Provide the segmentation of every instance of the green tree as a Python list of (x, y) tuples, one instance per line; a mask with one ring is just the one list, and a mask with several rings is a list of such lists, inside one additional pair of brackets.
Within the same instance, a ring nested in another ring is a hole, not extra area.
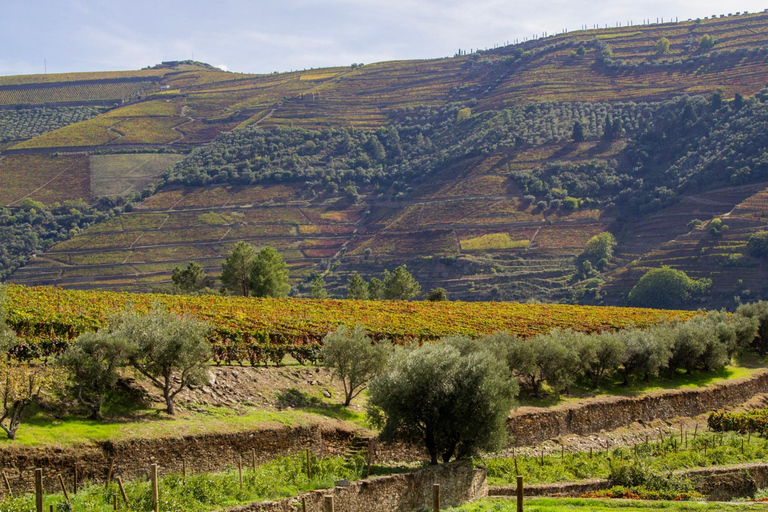
[(542, 385), (547, 382), (556, 394), (568, 388), (574, 381), (576, 377), (577, 363), (576, 355), (573, 349), (573, 344), (565, 341), (571, 334), (566, 331), (555, 330), (547, 334), (542, 334), (526, 340), (504, 333), (498, 334), (485, 339), (489, 345), (494, 347), (500, 358), (505, 358), (509, 370), (520, 382), (530, 395), (537, 398), (541, 396)]
[(386, 274), (383, 281), (384, 287), (384, 297), (389, 300), (409, 300), (417, 296), (421, 293), (421, 286), (412, 275), (408, 271), (405, 265), (401, 265), (391, 273)]
[(384, 293), (385, 287), (384, 283), (381, 279), (373, 277), (368, 285), (369, 295), (370, 300), (380, 300), (384, 298)]
[(658, 375), (660, 369), (666, 366), (671, 354), (672, 341), (670, 336), (666, 335), (668, 330), (664, 326), (650, 329), (629, 329), (621, 331), (616, 334), (621, 340), (625, 348), (625, 352), (622, 364), (622, 371), (625, 386), (629, 386), (631, 375), (643, 375), (644, 381), (649, 381), (651, 377)]
[(326, 283), (324, 277), (321, 275), (317, 275), (312, 281), (310, 287), (310, 298), (315, 299), (326, 299), (328, 296), (327, 290), (325, 289)]
[(257, 297), (286, 297), (290, 291), (288, 267), (280, 255), (274, 248), (267, 246), (257, 254), (251, 270), (250, 279), (250, 288), (253, 295)]
[(612, 333), (603, 333), (590, 335), (584, 334), (574, 334), (572, 339), (576, 342), (573, 347), (577, 357), (580, 371), (585, 378), (589, 381), (593, 388), (598, 388), (602, 379), (618, 369), (625, 357), (626, 348), (618, 336)]
[(648, 307), (668, 309), (683, 307), (689, 303), (693, 297), (706, 292), (712, 284), (710, 279), (691, 279), (685, 272), (667, 267), (649, 270), (628, 293), (628, 301), (631, 306), (640, 307)]
[(609, 232), (604, 232), (592, 237), (587, 243), (584, 249), (577, 258), (577, 267), (581, 269), (581, 278), (588, 278), (593, 273), (592, 270), (596, 269), (601, 271), (605, 269), (613, 256), (613, 251), (617, 243), (613, 235)]
[(193, 261), (188, 263), (186, 268), (174, 267), (172, 274), (172, 283), (185, 292), (196, 292), (206, 288), (209, 284), (204, 268), (198, 263)]
[(699, 47), (703, 50), (711, 49), (716, 43), (716, 41), (714, 37), (708, 34), (704, 34), (699, 40)]
[(130, 364), (162, 392), (166, 405), (166, 412), (171, 415), (175, 414), (175, 398), (184, 389), (192, 385), (200, 385), (208, 382), (207, 362), (211, 355), (211, 347), (206, 338), (211, 328), (207, 323), (174, 314), (160, 307), (156, 307), (150, 312), (143, 315), (128, 309), (117, 317), (114, 324), (110, 327), (116, 335), (124, 338), (129, 346), (128, 360)]
[(256, 252), (252, 245), (245, 242), (238, 242), (231, 252), (228, 253), (222, 266), (222, 273), (220, 278), (226, 288), (232, 291), (233, 293), (247, 297), (250, 295), (250, 284), (251, 276), (256, 257)]
[(369, 300), (369, 286), (357, 271), (353, 273), (348, 282), (348, 287), (347, 298), (354, 300)]
[(427, 300), (435, 302), (438, 301), (447, 301), (447, 291), (441, 287), (431, 289), (427, 296)]
[(733, 99), (732, 105), (734, 110), (737, 111), (741, 110), (744, 104), (744, 100), (743, 96), (739, 93), (734, 94), (734, 101)]
[(457, 116), (457, 122), (461, 122), (467, 120), (471, 118), (472, 112), (470, 108), (463, 108), (458, 111)]
[(661, 37), (656, 43), (656, 49), (658, 53), (664, 54), (669, 53), (670, 49), (670, 40), (665, 37)]
[(768, 258), (768, 231), (758, 231), (750, 236), (747, 243), (747, 246), (751, 255), (757, 258)]
[(348, 407), (352, 400), (362, 392), (370, 381), (374, 377), (384, 368), (390, 356), (393, 346), (388, 342), (373, 343), (366, 333), (364, 326), (358, 325), (351, 331), (345, 326), (341, 326), (334, 332), (330, 333), (324, 337), (321, 355), (324, 365), (332, 369), (332, 376), (342, 382), (344, 389), (345, 397), (343, 405)]
[(91, 419), (98, 420), (102, 419), (101, 410), (109, 392), (115, 389), (119, 376), (118, 370), (126, 364), (130, 351), (130, 347), (125, 338), (114, 333), (108, 328), (104, 328), (96, 332), (88, 332), (79, 336), (73, 344), (69, 346), (59, 359), (58, 362), (69, 371), (79, 401), (91, 411)]
[(485, 350), (471, 352), (464, 356), (457, 348), (446, 343), (426, 343), (420, 347), (397, 351), (386, 370), (370, 383), (369, 412), (382, 425), (381, 438), (385, 440), (401, 439), (423, 443), (429, 453), (431, 465), (438, 464), (439, 459), (446, 463), (455, 456), (462, 458), (474, 455), (480, 451), (494, 451), (504, 447), (506, 439), (506, 419), (515, 402), (516, 386), (508, 377), (508, 369), (496, 356)]
[(579, 205), (579, 201), (577, 198), (568, 196), (563, 201), (563, 208), (568, 211), (574, 211), (578, 209)]
[(576, 121), (573, 126), (572, 133), (572, 140), (575, 142), (583, 142), (585, 139), (584, 131), (582, 123), (578, 121)]
[(762, 355), (768, 354), (768, 301), (760, 301), (755, 303), (745, 304), (740, 305), (736, 311), (736, 315), (752, 319), (757, 322), (757, 331), (756, 336), (752, 340), (756, 346), (759, 353)]
[(614, 140), (615, 135), (614, 132), (614, 128), (613, 121), (612, 117), (608, 116), (605, 121), (604, 126), (603, 140), (610, 141)]

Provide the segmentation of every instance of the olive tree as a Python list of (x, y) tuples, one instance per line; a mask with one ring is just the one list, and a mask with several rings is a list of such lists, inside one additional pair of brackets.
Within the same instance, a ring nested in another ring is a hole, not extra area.
[(627, 329), (616, 334), (621, 340), (625, 348), (624, 357), (622, 363), (622, 372), (624, 379), (624, 385), (628, 386), (632, 375), (643, 375), (644, 380), (648, 381), (652, 377), (658, 375), (660, 368), (665, 367), (671, 355), (672, 338), (668, 336), (666, 328), (652, 328), (650, 329)]
[(737, 316), (753, 319), (757, 322), (757, 334), (753, 340), (760, 355), (765, 355), (768, 351), (768, 301), (760, 301), (755, 303), (745, 304), (739, 306), (736, 311)]
[(387, 342), (372, 343), (371, 338), (367, 336), (364, 326), (358, 325), (351, 331), (345, 326), (340, 326), (337, 330), (325, 336), (321, 355), (324, 364), (332, 370), (332, 377), (342, 381), (345, 395), (343, 406), (349, 406), (352, 400), (358, 396), (365, 388), (369, 381), (374, 377), (384, 368), (391, 353), (391, 344)]
[(130, 346), (125, 338), (112, 332), (110, 328), (106, 327), (96, 333), (90, 332), (80, 335), (73, 344), (69, 346), (59, 359), (59, 363), (68, 370), (75, 389), (78, 400), (91, 411), (91, 419), (98, 420), (102, 419), (101, 410), (109, 392), (115, 389), (119, 376), (118, 370), (127, 362)]
[(515, 381), (509, 378), (507, 366), (488, 350), (473, 350), (465, 355), (453, 344), (438, 342), (396, 351), (386, 370), (370, 383), (369, 412), (374, 422), (382, 426), (381, 437), (385, 442), (399, 439), (423, 443), (429, 454), (431, 464), (438, 464), (439, 459), (446, 463), (455, 456), (459, 458), (469, 457), (481, 451), (494, 451), (504, 446), (506, 439), (506, 419), (515, 402), (517, 387)]
[(210, 329), (209, 324), (187, 317), (176, 315), (161, 307), (157, 306), (147, 314), (140, 314), (130, 310), (124, 311), (116, 320), (114, 330), (117, 335), (124, 337), (128, 344), (128, 361), (136, 370), (149, 379), (153, 386), (162, 392), (168, 414), (175, 414), (174, 400), (181, 391), (189, 386), (207, 383), (207, 362), (211, 355), (211, 348), (206, 338)]
[(579, 370), (594, 388), (598, 388), (602, 379), (618, 368), (625, 357), (626, 348), (620, 339), (614, 333), (589, 334), (575, 333), (572, 337), (575, 342), (573, 346), (578, 362)]

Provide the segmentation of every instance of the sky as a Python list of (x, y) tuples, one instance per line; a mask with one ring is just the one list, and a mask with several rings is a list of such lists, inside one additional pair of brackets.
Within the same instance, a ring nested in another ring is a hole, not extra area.
[(686, 19), (744, 11), (759, 12), (768, 7), (765, 3), (751, 0), (710, 1), (654, 0), (526, 0), (153, 0), (116, 1), (112, 0), (8, 0), (0, 20), (0, 75), (138, 69), (165, 61), (193, 59), (236, 72), (260, 73), (394, 60), (452, 56), (460, 49), (489, 48), (536, 34), (578, 30), (582, 25), (640, 23), (645, 19)]

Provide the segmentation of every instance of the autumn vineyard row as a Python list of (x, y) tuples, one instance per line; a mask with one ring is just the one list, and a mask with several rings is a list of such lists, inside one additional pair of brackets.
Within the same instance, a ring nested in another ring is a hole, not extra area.
[(505, 330), (524, 337), (546, 332), (557, 327), (589, 332), (619, 329), (632, 326), (640, 327), (675, 317), (689, 318), (693, 312), (629, 308), (502, 303), (372, 301), (285, 299), (265, 299), (211, 296), (199, 297), (69, 290), (47, 287), (27, 287), (10, 285), (7, 291), (8, 322), (22, 339), (16, 351), (20, 357), (47, 357), (59, 352), (80, 333), (98, 329), (106, 323), (112, 314), (129, 306), (140, 312), (147, 311), (157, 304), (211, 323), (213, 327), (210, 337), (216, 363), (258, 364), (279, 361), (288, 353), (301, 362), (314, 360), (323, 336), (340, 325), (363, 324), (374, 339), (388, 339), (398, 343), (433, 340), (442, 336), (456, 334), (477, 336)]

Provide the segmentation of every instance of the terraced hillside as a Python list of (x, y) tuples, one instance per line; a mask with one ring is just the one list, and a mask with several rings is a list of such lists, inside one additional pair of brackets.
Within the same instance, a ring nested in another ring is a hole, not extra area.
[[(369, 277), (406, 262), (426, 289), (442, 285), (454, 299), (570, 301), (579, 280), (575, 258), (592, 236), (610, 229), (621, 242), (605, 276), (604, 300), (618, 305), (645, 269), (664, 264), (682, 267), (692, 275), (717, 275), (713, 304), (733, 304), (733, 296), (761, 296), (762, 263), (726, 255), (743, 249), (745, 237), (762, 223), (734, 209), (768, 182), (760, 156), (768, 147), (758, 133), (764, 116), (768, 70), (768, 13), (565, 33), (510, 46), (435, 60), (390, 62), (265, 75), (230, 74), (200, 63), (174, 62), (135, 72), (0, 77), (0, 103), (22, 108), (13, 112), (32, 128), (5, 136), (0, 122), (0, 204), (21, 209), (26, 198), (48, 204), (83, 198), (103, 209), (106, 220), (37, 255), (10, 277), (12, 282), (146, 291), (169, 280), (172, 267), (194, 259), (216, 276), (224, 255), (237, 240), (277, 247), (290, 264), (295, 293), (303, 293), (311, 276), (323, 273), (331, 293), (340, 296), (353, 270)], [(707, 240), (707, 224), (692, 231), (687, 224), (696, 217), (705, 222), (725, 214), (732, 231), (715, 240)], [(84, 109), (99, 104), (103, 110), (42, 116), (40, 107)], [(728, 133), (742, 129), (757, 141), (749, 144)], [(662, 54), (656, 44), (664, 36), (671, 44)], [(703, 35), (714, 37), (714, 47), (705, 46)], [(694, 264), (712, 252), (708, 265)]]

